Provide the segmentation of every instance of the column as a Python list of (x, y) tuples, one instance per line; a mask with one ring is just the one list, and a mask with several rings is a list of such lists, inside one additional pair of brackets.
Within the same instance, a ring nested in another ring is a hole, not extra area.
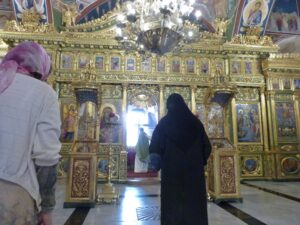
[[(231, 101), (231, 105), (232, 117), (233, 135), (233, 144), (237, 147), (238, 142), (237, 127), (237, 120), (236, 107), (235, 109), (236, 105), (236, 99), (234, 96)], [(238, 151), (238, 148), (237, 149)]]
[(98, 97), (99, 89), (91, 84), (83, 84), (85, 85), (75, 87), (75, 94), (79, 112), (80, 109), (84, 109), (81, 115), (79, 115), (78, 122), (76, 126), (75, 138), (74, 139), (70, 156), (70, 170), (68, 180), (66, 196), (66, 200), (64, 203), (64, 208), (87, 207), (94, 207), (96, 202), (97, 172), (97, 153), (99, 149), (99, 132), (96, 130), (99, 129), (99, 123), (97, 115), (98, 107)]
[(191, 87), (190, 85), (191, 93), (191, 110), (194, 115), (196, 115), (196, 98), (195, 94), (197, 89), (197, 86), (196, 85), (192, 85)]
[(165, 110), (164, 95), (164, 89), (165, 85), (159, 85), (159, 102), (160, 100), (159, 105), (159, 119), (161, 119), (165, 114)]
[(128, 83), (123, 83), (122, 85), (123, 89), (123, 93), (122, 106), (122, 119), (123, 117), (122, 124), (123, 129), (122, 136), (123, 142), (123, 146), (126, 146), (126, 120), (127, 104), (127, 97)]
[(269, 151), (268, 134), (267, 118), (266, 101), (265, 96), (265, 92), (264, 94), (265, 89), (266, 88), (262, 87), (260, 89), (260, 95), (261, 113), (262, 124), (263, 132), (263, 143), (264, 151)]

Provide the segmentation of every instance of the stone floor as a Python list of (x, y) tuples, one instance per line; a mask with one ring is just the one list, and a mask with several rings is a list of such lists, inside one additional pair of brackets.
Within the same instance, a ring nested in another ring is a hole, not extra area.
[[(261, 181), (249, 181), (241, 185), (241, 191), (244, 202), (218, 203), (208, 202), (209, 225), (242, 225), (246, 224), (255, 225), (300, 225), (300, 182), (283, 182)], [(150, 225), (160, 225), (160, 184), (158, 180), (153, 178), (132, 180), (125, 184), (116, 184), (115, 187), (120, 191), (120, 198), (118, 203), (98, 205), (94, 208), (88, 209), (64, 209), (63, 204), (65, 196), (66, 180), (59, 180), (57, 190), (57, 205), (54, 211), (54, 225)], [(97, 189), (101, 189), (104, 184), (99, 184)]]

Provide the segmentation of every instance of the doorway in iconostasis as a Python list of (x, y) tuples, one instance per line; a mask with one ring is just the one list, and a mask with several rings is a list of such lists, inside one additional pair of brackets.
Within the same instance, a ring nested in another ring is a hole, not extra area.
[(127, 177), (156, 177), (157, 173), (153, 171), (149, 165), (149, 159), (148, 144), (150, 144), (151, 137), (154, 130), (157, 124), (158, 120), (158, 100), (159, 92), (157, 86), (148, 85), (132, 85), (128, 87), (128, 100), (126, 118), (126, 145), (128, 153), (127, 168), (128, 168)]

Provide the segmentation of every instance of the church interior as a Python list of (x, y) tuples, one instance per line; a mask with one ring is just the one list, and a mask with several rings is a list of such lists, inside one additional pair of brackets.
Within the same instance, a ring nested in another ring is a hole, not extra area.
[(206, 180), (209, 224), (214, 225), (299, 225), (300, 197), (300, 0), (126, 0), (0, 0), (0, 61), (10, 48), (23, 41), (33, 41), (42, 45), (47, 51), (52, 61), (52, 73), (47, 81), (58, 94), (61, 112), (61, 158), (57, 169), (58, 177), (56, 196), (57, 202), (53, 215), (54, 225), (135, 225), (160, 225), (160, 173), (139, 161), (136, 152), (139, 128), (143, 128), (149, 139), (157, 123), (166, 113), (166, 100), (171, 93), (181, 94), (189, 108), (202, 122), (212, 144), (212, 153), (206, 167)]

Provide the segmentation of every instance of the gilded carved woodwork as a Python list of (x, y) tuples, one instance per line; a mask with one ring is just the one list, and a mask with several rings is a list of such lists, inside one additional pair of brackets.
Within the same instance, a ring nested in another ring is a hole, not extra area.
[(263, 146), (259, 145), (239, 145), (238, 148), (239, 151), (242, 152), (262, 152), (263, 150)]
[(237, 153), (234, 146), (225, 138), (211, 138), (212, 147), (212, 151), (211, 156), (208, 161), (207, 171), (208, 177), (207, 176), (208, 188), (208, 192), (211, 197), (217, 202), (230, 199), (231, 200), (241, 200), (240, 185), (239, 181), (240, 177), (239, 168), (239, 161)]
[(36, 12), (34, 8), (30, 8), (32, 9), (25, 10), (22, 14), (22, 19), (20, 23), (16, 22), (15, 20), (9, 21), (5, 24), (4, 30), (6, 31), (15, 32), (19, 32), (38, 33), (43, 33), (50, 32), (54, 33), (56, 32), (54, 26), (51, 24), (43, 24), (39, 23), (40, 17), (40, 15)]
[(81, 159), (74, 159), (73, 164), (72, 184), (71, 185), (71, 198), (87, 198), (89, 197), (89, 193), (90, 179), (89, 180), (90, 174), (90, 167), (89, 158), (85, 159), (83, 158)]
[(237, 88), (237, 92), (236, 97), (237, 101), (248, 101), (258, 102), (259, 100), (259, 90), (256, 88), (244, 88), (240, 87), (242, 88)]
[(220, 188), (221, 193), (227, 194), (235, 194), (236, 192), (236, 185), (235, 183), (236, 177), (234, 161), (235, 160), (233, 156), (221, 156), (219, 160), (220, 160), (220, 172), (221, 176), (220, 181), (221, 190)]
[[(128, 92), (128, 104), (135, 105), (136, 102), (141, 102), (145, 101), (145, 104), (148, 105), (152, 105), (154, 101), (157, 104), (159, 101), (159, 87), (156, 85), (145, 85), (141, 84), (143, 85), (129, 85), (127, 90)], [(145, 96), (144, 99), (139, 98), (139, 94), (140, 96), (141, 94)]]

